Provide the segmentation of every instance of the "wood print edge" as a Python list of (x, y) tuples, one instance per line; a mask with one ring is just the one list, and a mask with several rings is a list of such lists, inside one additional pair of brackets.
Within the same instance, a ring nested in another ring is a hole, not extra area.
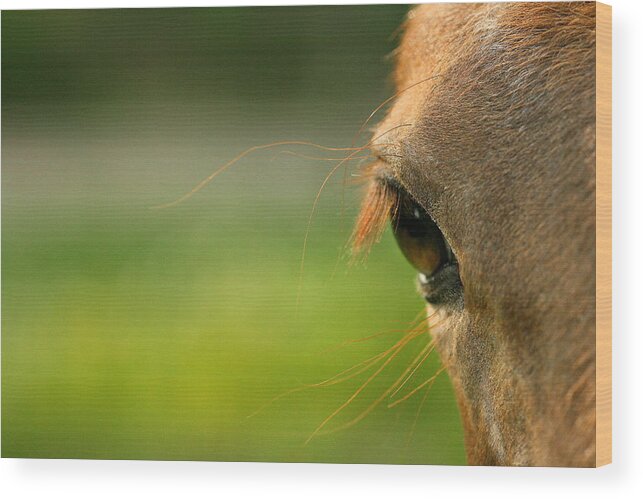
[(612, 463), (612, 347), (611, 343), (612, 327), (612, 277), (611, 273), (612, 261), (611, 193), (612, 187), (612, 107), (611, 98), (612, 90), (611, 71), (612, 59), (611, 6), (596, 2), (596, 9), (596, 245), (596, 467)]

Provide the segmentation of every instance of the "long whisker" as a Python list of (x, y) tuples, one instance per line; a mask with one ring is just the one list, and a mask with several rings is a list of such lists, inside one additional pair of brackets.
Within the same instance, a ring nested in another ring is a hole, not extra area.
[[(307, 155), (293, 151), (288, 150), (284, 150), (279, 152), (278, 154), (289, 155), (304, 159), (320, 161), (328, 161), (326, 162), (340, 161), (348, 158), (347, 157), (339, 158), (333, 158), (314, 156)], [(357, 160), (366, 159), (373, 157), (369, 154), (370, 155), (356, 156), (349, 159), (353, 160)]]
[(351, 396), (326, 418), (322, 422), (308, 438), (305, 443), (306, 444), (320, 432), (326, 425), (330, 421), (345, 408), (368, 386), (401, 351), (408, 342), (424, 333), (421, 332), (416, 332), (416, 333), (408, 335), (386, 360)]
[[(344, 424), (331, 430), (324, 432), (324, 434), (329, 434), (344, 430), (355, 425), (362, 420), (375, 409), (400, 382), (407, 374), (413, 365), (413, 362), (397, 380), (374, 401), (362, 412), (356, 417)], [(424, 347), (423, 352), (428, 348), (432, 348), (432, 341)]]
[(192, 189), (184, 195), (169, 203), (153, 206), (152, 209), (163, 209), (177, 205), (187, 200), (206, 186), (217, 176), (249, 154), (255, 151), (286, 145), (302, 145), (328, 151), (358, 151), (364, 149), (352, 147), (348, 148), (343, 148), (329, 147), (306, 141), (279, 141), (271, 143), (253, 146), (243, 151), (226, 163), (221, 166), (201, 181)]
[[(407, 340), (415, 338), (417, 333), (421, 333), (424, 331), (411, 330), (401, 339), (393, 345), (384, 351), (349, 368), (321, 382), (319, 382), (308, 386), (323, 386), (337, 379), (343, 375), (362, 365), (368, 365), (369, 367), (385, 356), (390, 353), (398, 347), (403, 345)], [(342, 378), (342, 380), (348, 379), (350, 378)], [(363, 373), (363, 370), (358, 371)]]
[(307, 227), (304, 238), (299, 274), (299, 283), (296, 304), (296, 308), (298, 311), (301, 294), (301, 290), (303, 282), (303, 278), (305, 259), (309, 234), (313, 219), (321, 194), (332, 175), (344, 164), (359, 152), (371, 146), (378, 139), (396, 129), (404, 127), (413, 126), (410, 122), (393, 127), (379, 135), (344, 159), (334, 166), (324, 179), (315, 197), (308, 220)]
[[(302, 386), (290, 389), (276, 396), (260, 406), (257, 410), (246, 417), (250, 418), (256, 415), (275, 402), (291, 394), (296, 393), (311, 388), (334, 385), (350, 379), (360, 374), (375, 364), (400, 345), (407, 337), (416, 331), (411, 330), (406, 336), (384, 351), (354, 365), (337, 374), (323, 381), (311, 384), (306, 384)], [(356, 372), (350, 372), (357, 369)]]
[(355, 144), (367, 125), (374, 116), (385, 106), (390, 102), (405, 92), (421, 84), (442, 76), (438, 74), (426, 78), (408, 86), (401, 90), (397, 92), (385, 100), (373, 110), (367, 118), (362, 124), (353, 139), (352, 144)]
[(410, 431), (407, 439), (406, 446), (407, 450), (410, 447), (411, 441), (416, 429), (417, 425), (420, 415), (428, 397), (432, 385), (427, 385), (425, 393), (419, 405)]
[(424, 363), (429, 357), (434, 350), (434, 343), (430, 342), (427, 346), (427, 348), (421, 352), (418, 356), (411, 364), (415, 366), (405, 379), (398, 386), (391, 394), (390, 397), (394, 397), (406, 384), (414, 375), (417, 371)]
[(390, 329), (359, 338), (346, 340), (339, 344), (329, 348), (323, 351), (322, 353), (327, 354), (335, 352), (341, 349), (350, 345), (364, 342), (380, 337), (391, 334), (398, 333), (408, 333), (408, 329)]
[(414, 389), (403, 397), (389, 404), (387, 408), (392, 408), (407, 400), (416, 393), (426, 386), (430, 384), (432, 387), (432, 385), (440, 374), (447, 368), (442, 367), (431, 377), (419, 385)]
[[(382, 331), (365, 337), (354, 339), (345, 340), (345, 341), (324, 351), (323, 353), (331, 353), (351, 344), (359, 343), (367, 341), (371, 339), (398, 332), (403, 332), (408, 333), (409, 329), (414, 329), (420, 325), (424, 324), (428, 317), (422, 317), (424, 310), (418, 315), (414, 321), (408, 323), (406, 329), (394, 329)], [(432, 317), (435, 313), (428, 316)]]
[(316, 383), (308, 384), (288, 390), (274, 397), (262, 405), (246, 418), (251, 418), (258, 414), (277, 401), (289, 395), (303, 391), (312, 388), (330, 386), (346, 381), (355, 377), (367, 370), (388, 354), (389, 350), (378, 354), (347, 369), (323, 381)]
[[(399, 340), (393, 345), (386, 350), (377, 355), (365, 360), (346, 370), (334, 376), (323, 382), (317, 383), (320, 385), (341, 375), (363, 364), (371, 361), (389, 353), (404, 342), (406, 338), (416, 334), (417, 333), (423, 333), (425, 332), (424, 328), (418, 330), (418, 327), (424, 325), (422, 320), (413, 324), (414, 323), (410, 323), (411, 329), (407, 330), (405, 336)], [(384, 331), (386, 332), (376, 334), (371, 336), (355, 340), (349, 340), (349, 342), (355, 342), (364, 341), (371, 338), (375, 337), (379, 334), (385, 334), (389, 331)]]
[[(340, 234), (344, 234), (345, 220), (345, 194), (348, 177), (348, 165), (346, 164), (343, 170), (342, 185), (340, 207)], [(339, 267), (341, 257), (344, 251), (344, 248), (339, 248), (333, 271), (331, 275), (331, 279), (333, 279)]]

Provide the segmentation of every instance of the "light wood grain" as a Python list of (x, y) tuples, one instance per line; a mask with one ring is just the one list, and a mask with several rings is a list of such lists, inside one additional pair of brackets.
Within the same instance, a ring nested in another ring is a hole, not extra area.
[(612, 316), (612, 283), (611, 270), (612, 262), (611, 247), (612, 243), (611, 230), (611, 178), (612, 174), (611, 125), (611, 49), (611, 5), (596, 3), (596, 34), (597, 38), (596, 59), (596, 364), (596, 465), (601, 466), (612, 462), (612, 348), (611, 344)]

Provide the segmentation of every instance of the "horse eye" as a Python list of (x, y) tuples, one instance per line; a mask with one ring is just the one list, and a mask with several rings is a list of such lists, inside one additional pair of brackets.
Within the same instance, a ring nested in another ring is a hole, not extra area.
[(405, 191), (399, 191), (398, 196), (398, 204), (396, 209), (392, 211), (391, 224), (396, 240), (402, 252), (411, 265), (425, 277), (429, 277), (445, 265), (453, 260), (453, 253), (437, 225), (420, 205), (418, 205)]

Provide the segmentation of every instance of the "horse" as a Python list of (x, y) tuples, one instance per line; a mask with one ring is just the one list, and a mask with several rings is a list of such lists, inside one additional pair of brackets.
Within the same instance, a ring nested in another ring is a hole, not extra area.
[(410, 9), (395, 56), (395, 100), (375, 131), (370, 147), (377, 160), (367, 171), (369, 186), (355, 230), (356, 249), (370, 245), (388, 218), (403, 254), (418, 272), (417, 286), (432, 320), (431, 335), (454, 388), (463, 423), (468, 464), (477, 465), (594, 467), (596, 460), (596, 9), (594, 2), (555, 3), (428, 4)]

